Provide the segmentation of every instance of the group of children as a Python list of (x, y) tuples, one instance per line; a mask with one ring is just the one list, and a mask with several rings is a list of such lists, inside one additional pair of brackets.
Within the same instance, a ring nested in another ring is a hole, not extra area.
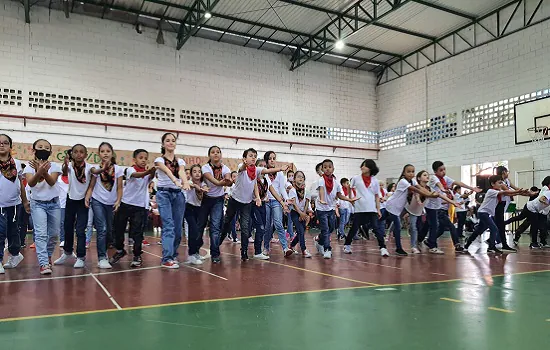
[[(124, 169), (116, 163), (115, 151), (109, 143), (103, 142), (97, 147), (101, 163), (96, 166), (87, 162), (88, 150), (83, 144), (76, 144), (68, 151), (62, 166), (49, 161), (53, 146), (46, 140), (40, 139), (33, 143), (33, 158), (23, 171), (22, 162), (11, 157), (13, 143), (8, 135), (0, 134), (0, 243), (7, 238), (9, 257), (6, 264), (2, 266), (3, 248), (0, 252), (0, 274), (7, 268), (15, 268), (22, 260), (19, 221), (23, 211), (30, 213), (33, 222), (35, 245), (41, 274), (52, 274), (52, 266), (74, 262), (74, 268), (84, 268), (86, 255), (86, 230), (90, 208), (97, 233), (98, 268), (109, 269), (127, 255), (124, 245), (126, 228), (133, 241), (132, 268), (141, 266), (144, 221), (150, 206), (149, 185), (155, 179), (157, 188), (153, 209), (158, 211), (162, 225), (162, 267), (175, 270), (180, 264), (178, 249), (182, 240), (184, 220), (188, 231), (188, 264), (201, 265), (206, 258), (200, 254), (205, 227), (209, 227), (211, 263), (221, 263), (220, 245), (234, 230), (237, 216), (241, 233), (241, 260), (247, 261), (249, 239), (254, 230), (254, 259), (269, 260), (272, 234), (276, 230), (284, 257), (296, 254), (295, 247), (299, 244), (302, 257), (311, 258), (305, 239), (306, 225), (314, 209), (321, 233), (313, 240), (318, 253), (328, 260), (332, 257), (331, 234), (336, 228), (336, 214), (340, 219), (339, 234), (345, 237), (344, 253), (352, 254), (351, 244), (362, 225), (374, 231), (382, 256), (389, 256), (385, 238), (386, 222), (391, 221), (397, 255), (404, 256), (408, 254), (401, 245), (401, 216), (406, 211), (409, 217), (412, 254), (426, 251), (443, 255), (437, 244), (438, 237), (449, 229), (457, 253), (464, 250), (460, 238), (462, 234), (450, 220), (448, 206), (453, 204), (460, 213), (459, 222), (465, 218), (464, 202), (469, 195), (480, 190), (448, 177), (443, 162), (433, 162), (434, 176), (423, 170), (416, 174), (414, 165), (405, 166), (395, 187), (386, 192), (376, 177), (379, 170), (374, 160), (367, 159), (361, 163), (359, 175), (336, 182), (333, 162), (328, 158), (316, 166), (318, 177), (307, 191), (304, 171), (296, 171), (291, 179), (284, 176), (289, 166), (276, 167), (276, 152), (267, 151), (262, 159), (258, 159), (257, 151), (251, 148), (244, 151), (241, 164), (234, 173), (223, 163), (221, 148), (213, 145), (208, 151), (208, 162), (204, 165), (192, 165), (187, 176), (185, 161), (175, 155), (177, 137), (170, 132), (161, 137), (161, 155), (149, 166), (149, 153), (142, 148), (133, 152), (134, 166)], [(499, 225), (504, 225), (503, 211), (499, 208), (511, 195), (536, 195), (531, 191), (515, 188), (507, 179), (507, 170), (500, 169), (500, 174), (491, 177), (491, 185), (478, 211), (480, 223), (466, 244), (466, 248), (486, 229), (490, 229), (489, 250), (498, 253), (496, 237), (501, 237), (503, 249), (512, 250), (499, 232)], [(539, 214), (548, 208), (550, 192), (546, 186), (539, 196), (527, 204), (532, 234), (541, 227)], [(62, 227), (64, 242), (61, 256), (52, 263), (52, 255)], [(109, 258), (107, 234), (113, 226), (116, 252)], [(288, 239), (283, 224), (286, 216), (295, 234)], [(353, 210), (353, 223), (346, 236), (345, 226)], [(225, 213), (226, 187), (230, 187)], [(472, 192), (461, 194), (459, 188), (467, 188)], [(418, 225), (423, 214), (426, 218), (424, 225)], [(31, 189), (28, 196), (25, 190), (25, 184)], [(76, 233), (76, 255), (74, 238)]]

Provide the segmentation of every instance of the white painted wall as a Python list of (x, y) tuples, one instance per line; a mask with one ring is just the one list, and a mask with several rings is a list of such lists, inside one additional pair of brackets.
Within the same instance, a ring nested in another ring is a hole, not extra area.
[[(156, 45), (156, 31), (147, 28), (141, 36), (130, 25), (73, 14), (67, 20), (63, 13), (36, 6), (32, 8), (30, 25), (24, 23), (23, 5), (13, 1), (0, 0), (0, 89), (9, 88), (23, 91), (22, 107), (0, 105), (0, 113), (130, 124), (208, 133), (314, 143), (370, 147), (346, 142), (269, 134), (253, 134), (249, 132), (194, 126), (190, 127), (179, 124), (179, 110), (184, 109), (272, 120), (375, 131), (377, 127), (375, 78), (372, 74), (321, 63), (311, 62), (293, 73), (289, 71), (289, 57), (198, 38), (191, 38), (180, 52), (175, 50), (175, 35), (165, 33), (166, 45)], [(287, 145), (256, 142), (240, 142), (212, 137), (182, 136), (178, 150), (183, 154), (206, 155), (208, 146), (215, 144), (221, 146), (226, 157), (240, 157), (246, 147), (255, 147), (262, 153), (270, 149), (278, 152), (280, 160), (293, 162), (312, 179), (315, 164), (328, 157), (334, 159), (337, 176), (349, 176), (356, 173), (362, 159), (376, 156), (376, 152), (347, 150), (307, 146), (294, 146), (291, 151)], [(78, 141), (95, 148), (103, 139), (109, 139), (116, 148), (130, 150), (141, 146), (155, 152), (159, 146), (160, 133), (111, 129), (106, 132), (102, 127), (77, 127), (61, 124), (29, 122), (25, 128), (21, 121), (0, 120), (0, 130), (9, 132), (15, 142), (31, 142), (40, 137), (46, 137), (54, 144), (72, 144)], [(94, 116), (28, 108), (28, 91), (36, 91), (171, 107), (176, 110), (176, 123), (136, 120), (119, 117)]]

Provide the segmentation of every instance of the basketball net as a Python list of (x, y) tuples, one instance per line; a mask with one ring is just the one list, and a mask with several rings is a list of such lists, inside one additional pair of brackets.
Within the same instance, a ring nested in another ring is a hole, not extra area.
[(533, 145), (537, 148), (543, 148), (545, 139), (549, 136), (549, 128), (545, 126), (538, 126), (536, 127), (531, 127), (527, 129), (531, 138), (532, 142)]

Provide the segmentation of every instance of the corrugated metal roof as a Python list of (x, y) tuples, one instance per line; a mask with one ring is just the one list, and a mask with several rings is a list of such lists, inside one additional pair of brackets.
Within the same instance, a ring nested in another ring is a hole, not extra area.
[(510, 2), (512, 0), (424, 0), (424, 1), (440, 5), (457, 10), (478, 16), (480, 16), (505, 4)]
[(420, 38), (397, 32), (387, 30), (382, 28), (372, 27), (372, 30), (365, 29), (360, 31), (346, 39), (347, 43), (364, 46), (371, 48), (399, 54), (405, 54), (414, 50), (423, 45), (427, 44), (429, 40)]

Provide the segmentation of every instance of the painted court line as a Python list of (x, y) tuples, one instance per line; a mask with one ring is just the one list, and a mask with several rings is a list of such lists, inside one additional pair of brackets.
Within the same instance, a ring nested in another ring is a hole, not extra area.
[(449, 276), (447, 274), (437, 273), (432, 272), (431, 274), (436, 275), (445, 276)]
[(343, 258), (335, 258), (341, 260), (354, 262), (366, 264), (373, 265), (390, 268), (394, 269), (398, 269), (400, 270), (403, 268), (386, 265), (374, 263), (363, 261), (356, 260)]
[(210, 330), (214, 330), (214, 328), (201, 326), (192, 325), (179, 323), (168, 322), (156, 320), (146, 320), (144, 321), (150, 322), (163, 324), (172, 325), (189, 327), (196, 328), (206, 329)]
[(118, 310), (122, 310), (122, 307), (118, 304), (114, 298), (109, 292), (106, 288), (97, 278), (94, 274), (90, 273), (91, 276), (103, 290), (107, 296), (115, 306)]
[(440, 298), (440, 300), (448, 301), (458, 303), (462, 303), (462, 301), (460, 300), (449, 298)]
[(488, 307), (489, 310), (497, 311), (507, 313), (513, 313), (516, 311), (504, 309), (492, 307)]
[[(182, 263), (182, 264), (179, 265), (181, 266), (198, 271), (226, 281), (228, 281), (228, 279), (223, 277), (209, 272), (204, 270), (187, 265)], [(143, 250), (143, 252), (148, 254), (159, 258), (162, 259), (162, 257), (158, 255), (151, 253), (147, 251)]]
[(550, 264), (548, 263), (542, 263), (528, 262), (524, 262), (516, 261), (516, 263), (521, 264), (539, 265), (541, 265), (550, 266)]

